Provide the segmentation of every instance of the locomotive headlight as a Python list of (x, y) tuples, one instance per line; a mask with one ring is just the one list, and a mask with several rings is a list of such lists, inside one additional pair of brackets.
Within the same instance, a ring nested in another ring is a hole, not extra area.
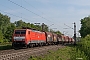
[(25, 37), (14, 37), (14, 40), (17, 41), (24, 41), (25, 39)]

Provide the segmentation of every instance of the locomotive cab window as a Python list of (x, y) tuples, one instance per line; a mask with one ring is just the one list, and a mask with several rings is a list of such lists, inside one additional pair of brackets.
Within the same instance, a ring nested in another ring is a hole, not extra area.
[(26, 30), (17, 30), (16, 29), (15, 34), (26, 34)]

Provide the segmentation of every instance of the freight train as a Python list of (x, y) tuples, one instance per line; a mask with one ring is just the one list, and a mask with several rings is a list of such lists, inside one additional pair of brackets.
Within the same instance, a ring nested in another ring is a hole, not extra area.
[(58, 44), (71, 43), (75, 42), (74, 41), (74, 39), (67, 36), (62, 35), (49, 32), (41, 31), (36, 30), (32, 29), (15, 29), (13, 35), (12, 41), (12, 45), (14, 48), (17, 47), (29, 47), (40, 46), (45, 45)]

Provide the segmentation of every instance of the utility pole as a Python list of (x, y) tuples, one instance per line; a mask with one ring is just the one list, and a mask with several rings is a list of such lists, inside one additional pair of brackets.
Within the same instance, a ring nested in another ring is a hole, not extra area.
[(44, 31), (44, 25), (46, 24), (42, 23), (42, 31)]
[(74, 21), (74, 41), (75, 39), (74, 45), (76, 45), (76, 23)]

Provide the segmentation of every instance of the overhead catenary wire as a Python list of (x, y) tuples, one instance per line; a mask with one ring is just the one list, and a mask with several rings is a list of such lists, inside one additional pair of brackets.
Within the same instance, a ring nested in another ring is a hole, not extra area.
[(1, 12), (14, 16), (20, 18), (27, 20), (29, 19), (23, 18), (20, 16), (9, 13), (4, 11), (0, 10)]
[[(49, 22), (53, 22), (48, 19), (47, 19), (31, 11), (32, 11), (10, 0), (7, 0), (12, 3), (28, 11), (28, 12), (32, 13), (40, 17), (43, 19), (49, 21)], [(56, 24), (57, 26), (60, 26)], [(53, 23), (54, 23), (54, 22)], [(61, 26), (60, 27), (61, 27)]]
[[(12, 15), (16, 17), (22, 18), (27, 20), (28, 19), (21, 17), (23, 16), (18, 16), (4, 11), (2, 12)], [(6, 7), (7, 8), (13, 11), (15, 11), (9, 7), (7, 7), (4, 5), (0, 4), (0, 6)], [(18, 12), (18, 13), (23, 14), (23, 13)], [(1, 11), (2, 11), (2, 10), (1, 9)]]
[(51, 21), (35, 13), (24, 7), (10, 0), (7, 0), (10, 2), (26, 10), (29, 12), (30, 12), (42, 18), (51, 22)]
[[(2, 12), (10, 15), (16, 17), (21, 18), (21, 21), (23, 19), (28, 20), (30, 20), (21, 16), (16, 15), (11, 13), (5, 12), (7, 11), (0, 10)], [(0, 4), (0, 6), (2, 6), (11, 10), (14, 11), (14, 10), (9, 7), (8, 7), (4, 5)], [(24, 15), (26, 15), (20, 12), (17, 12)]]
[[(23, 1), (29, 5), (30, 6), (37, 10), (41, 13), (45, 15), (45, 13), (41, 11), (31, 4), (25, 0), (21, 0)], [(57, 24), (55, 24), (55, 25), (59, 26), (63, 28), (63, 27)], [(53, 25), (54, 24), (55, 23), (51, 21)], [(54, 20), (51, 18), (49, 19), (48, 20), (52, 19), (50, 20)], [(48, 16), (47, 15), (47, 17), (48, 17)]]
[[(32, 5), (28, 2), (25, 0), (21, 0), (27, 3), (28, 5), (29, 3), (29, 7), (30, 6), (37, 10), (43, 14), (45, 13), (41, 11), (34, 6)], [(52, 22), (52, 24), (59, 26), (63, 28), (63, 27), (57, 24), (53, 24), (55, 23), (51, 21), (49, 22)], [(49, 18), (52, 20), (54, 19)], [(47, 20), (49, 21), (49, 19)]]
[[(19, 18), (21, 18), (21, 21), (22, 19), (25, 19), (25, 20), (31, 20), (21, 16), (22, 15), (28, 16), (28, 15), (25, 14), (17, 11), (19, 13), (21, 14), (20, 16), (18, 16), (14, 14), (12, 14), (5, 11), (4, 11), (1, 10), (3, 12), (8, 14)], [(15, 10), (11, 8), (1, 4), (1, 3), (0, 6), (2, 6), (9, 9), (10, 10), (14, 11)], [(15, 12), (17, 12), (15, 11)], [(30, 16), (29, 16), (30, 17)]]
[(21, 18), (21, 17), (10, 13), (0, 10), (0, 11), (13, 16)]
[(42, 12), (40, 13), (45, 14), (34, 6), (32, 5), (28, 2), (24, 0), (22, 0), (26, 3), (30, 5), (29, 6), (33, 7), (33, 8), (38, 10), (36, 11)]
[[(28, 11), (28, 12), (32, 13), (40, 17), (43, 19), (47, 20), (48, 22), (53, 22), (48, 19), (45, 18), (41, 16), (39, 14), (36, 14), (35, 12), (32, 12), (32, 11), (10, 0), (8, 0), (10, 2)], [(53, 21), (54, 25), (60, 26), (58, 24), (56, 24)], [(9, 13), (8, 14), (13, 15), (13, 16), (17, 16), (17, 15), (14, 15)], [(24, 18), (25, 20), (29, 20)], [(18, 17), (23, 18), (19, 16)], [(60, 27), (62, 27), (61, 25)], [(5, 13), (5, 12), (4, 13)], [(6, 12), (7, 13), (7, 12)]]
[(75, 29), (69, 26), (64, 23), (64, 25), (70, 28), (71, 29)]

